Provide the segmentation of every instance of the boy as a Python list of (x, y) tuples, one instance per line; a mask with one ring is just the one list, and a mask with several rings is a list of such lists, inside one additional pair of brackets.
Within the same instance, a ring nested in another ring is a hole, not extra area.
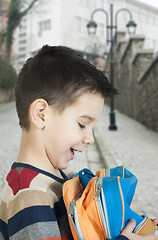
[[(111, 86), (102, 72), (97, 69), (70, 49), (65, 47), (56, 47), (44, 46), (36, 55), (28, 60), (22, 69), (18, 77), (15, 90), (16, 104), (19, 121), (22, 131), (21, 144), (17, 160), (13, 165), (6, 179), (6, 186), (0, 208), (0, 239), (10, 239), (14, 240), (33, 239), (72, 239), (62, 198), (62, 184), (73, 174), (69, 172), (64, 173), (62, 169), (66, 169), (70, 160), (73, 160), (76, 151), (81, 152), (87, 144), (91, 144), (94, 142), (92, 131), (94, 124), (100, 116), (103, 106), (105, 97), (111, 96), (117, 93)], [(124, 231), (124, 236), (120, 236), (120, 239), (128, 239), (125, 235), (131, 239), (155, 239), (151, 234), (148, 238), (132, 235), (133, 222)]]

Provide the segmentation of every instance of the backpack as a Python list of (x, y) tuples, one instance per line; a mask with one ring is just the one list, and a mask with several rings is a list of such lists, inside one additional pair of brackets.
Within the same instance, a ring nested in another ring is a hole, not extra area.
[(95, 175), (88, 169), (83, 169), (73, 176), (74, 177), (65, 182), (63, 186), (63, 198), (67, 210), (68, 218), (72, 234), (75, 240), (91, 240), (116, 239), (120, 234), (129, 219), (134, 218), (136, 222), (136, 226), (134, 230), (134, 233), (142, 235), (152, 233), (158, 234), (157, 231), (152, 221), (147, 216), (142, 216), (131, 210), (130, 206), (134, 195), (137, 183), (137, 179), (135, 175), (122, 166), (114, 168), (98, 170)]

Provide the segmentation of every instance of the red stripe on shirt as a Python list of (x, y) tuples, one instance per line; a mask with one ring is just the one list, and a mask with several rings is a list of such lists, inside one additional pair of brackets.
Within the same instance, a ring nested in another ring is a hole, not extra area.
[(11, 169), (11, 170), (7, 176), (6, 181), (7, 179), (8, 184), (11, 188), (13, 192), (14, 196), (20, 189), (28, 188), (30, 185), (30, 184), (32, 181), (39, 173), (34, 171), (30, 169), (24, 168), (20, 173), (19, 175), (17, 169)]

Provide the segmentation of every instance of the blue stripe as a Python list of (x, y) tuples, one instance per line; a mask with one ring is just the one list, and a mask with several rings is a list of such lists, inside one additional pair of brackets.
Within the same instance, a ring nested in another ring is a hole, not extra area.
[(61, 199), (60, 197), (60, 200), (54, 204), (54, 210), (57, 218), (59, 218), (63, 216), (67, 215), (67, 213), (65, 205), (63, 200), (63, 196)]
[(41, 169), (39, 169), (31, 165), (23, 163), (15, 162), (13, 163), (11, 168), (14, 169), (12, 168), (24, 167), (22, 168), (27, 168), (34, 171), (48, 176), (61, 183), (66, 183), (64, 182), (68, 180), (68, 178), (64, 172), (60, 169), (59, 170), (62, 175), (64, 179), (58, 177), (52, 174)]
[(10, 239), (8, 237), (8, 233), (7, 224), (0, 219), (0, 231), (2, 234), (5, 240)]
[(32, 207), (26, 208), (18, 213), (8, 221), (8, 228), (9, 236), (11, 236), (19, 231), (24, 228), (35, 223), (40, 222), (56, 221), (56, 217), (54, 211), (54, 209), (51, 209), (50, 206), (34, 206)]

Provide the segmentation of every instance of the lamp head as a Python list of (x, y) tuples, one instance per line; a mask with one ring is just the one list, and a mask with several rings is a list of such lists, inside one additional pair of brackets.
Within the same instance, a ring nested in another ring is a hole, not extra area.
[(95, 21), (91, 20), (92, 21), (89, 21), (87, 25), (88, 33), (89, 34), (94, 34), (92, 35), (96, 34), (97, 24)]
[(135, 34), (137, 25), (133, 20), (130, 20), (127, 24), (126, 26), (128, 30), (128, 33), (131, 34)]
[(107, 59), (108, 57), (108, 52), (106, 50), (103, 54), (104, 59)]

